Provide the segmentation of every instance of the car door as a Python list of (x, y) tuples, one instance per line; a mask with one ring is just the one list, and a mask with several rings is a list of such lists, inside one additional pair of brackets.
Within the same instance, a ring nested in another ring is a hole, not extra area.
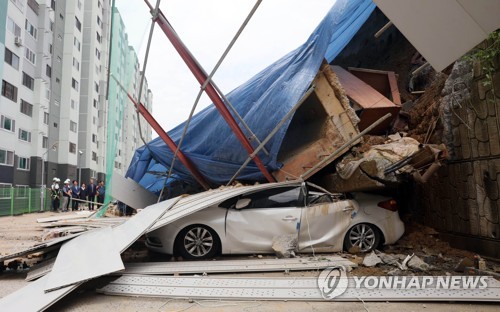
[(318, 201), (310, 203), (310, 196), (308, 199), (308, 203), (306, 207), (302, 209), (300, 232), (299, 233), (299, 251), (305, 252), (312, 251), (311, 245), (316, 252), (325, 252), (340, 251), (343, 245), (344, 235), (348, 229), (352, 218), (358, 209), (356, 203), (351, 200), (336, 198), (326, 194)]
[(234, 206), (228, 209), (226, 220), (226, 250), (230, 253), (244, 253), (273, 252), (272, 246), (273, 238), (279, 235), (291, 235), (298, 236), (298, 230), (300, 223), (301, 211), (304, 204), (304, 198), (301, 187), (293, 186), (295, 187), (282, 187), (269, 189), (249, 194), (242, 195), (239, 199), (249, 199), (249, 203), (244, 207), (238, 209)]

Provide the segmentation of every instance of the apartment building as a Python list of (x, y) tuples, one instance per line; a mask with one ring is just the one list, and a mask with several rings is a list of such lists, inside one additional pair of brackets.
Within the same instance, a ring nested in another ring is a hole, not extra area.
[[(80, 179), (85, 182), (91, 177), (102, 179), (114, 170), (124, 175), (133, 154), (127, 152), (143, 145), (136, 132), (135, 111), (127, 97), (127, 92), (138, 98), (140, 68), (136, 54), (128, 44), (126, 31), (118, 11), (113, 12), (120, 26), (116, 35), (111, 35), (111, 0), (2, 0), (0, 4), (0, 54), (4, 61), (0, 65), (0, 75), (2, 82), (0, 101), (0, 186), (5, 185), (33, 187), (51, 183), (52, 177)], [(116, 52), (116, 64), (111, 72), (117, 75), (124, 84), (126, 92), (119, 93), (120, 89), (108, 84), (109, 50), (111, 45)], [(145, 82), (141, 97), (148, 108), (152, 107), (152, 94)], [(151, 140), (151, 128), (142, 122), (145, 141)], [(111, 37), (119, 39), (110, 45)]]
[[(146, 122), (141, 115), (138, 120), (134, 103), (127, 98), (129, 94), (137, 103), (140, 92), (141, 102), (151, 113), (152, 109), (152, 94), (148, 87), (147, 79), (144, 79), (141, 93), (140, 89), (142, 74), (139, 61), (136, 52), (129, 44), (125, 26), (118, 10), (114, 7), (113, 12), (113, 17), (111, 50), (108, 113), (108, 137), (112, 142), (107, 145), (109, 155), (115, 154), (115, 158), (110, 168), (124, 176), (136, 149), (144, 144), (140, 136), (147, 142), (151, 140), (152, 132), (151, 126)], [(137, 123), (140, 119), (140, 125)]]

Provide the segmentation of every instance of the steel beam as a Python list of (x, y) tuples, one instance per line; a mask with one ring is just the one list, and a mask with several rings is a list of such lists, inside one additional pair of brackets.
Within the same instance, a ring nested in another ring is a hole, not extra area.
[[(175, 143), (161, 126), (156, 120), (149, 112), (146, 108), (142, 103), (138, 103), (131, 95), (127, 93), (128, 98), (132, 101), (136, 108), (139, 112), (152, 127), (165, 143), (174, 153), (177, 149), (177, 145)], [(209, 183), (205, 180), (204, 176), (200, 173), (196, 167), (184, 153), (179, 149), (177, 156), (184, 166), (188, 169), (199, 184), (206, 190), (210, 189)]]
[[(148, 0), (144, 0), (152, 12), (153, 18), (158, 24), (195, 77), (201, 85), (206, 85), (205, 91), (221, 115), (227, 123), (247, 152), (250, 156), (254, 151), (254, 149), (237, 123), (225, 105), (219, 94), (211, 81), (207, 83), (208, 76), (175, 32), (163, 13), (159, 9), (156, 13), (153, 7)], [(256, 154), (253, 159), (259, 169), (269, 182), (276, 182), (274, 178), (268, 171), (258, 156)]]

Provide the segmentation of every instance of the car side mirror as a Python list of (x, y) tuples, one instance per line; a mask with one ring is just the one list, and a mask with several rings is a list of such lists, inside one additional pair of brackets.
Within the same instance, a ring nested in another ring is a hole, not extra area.
[(243, 198), (238, 200), (235, 206), (235, 209), (241, 209), (246, 207), (251, 203), (251, 199), (249, 198)]

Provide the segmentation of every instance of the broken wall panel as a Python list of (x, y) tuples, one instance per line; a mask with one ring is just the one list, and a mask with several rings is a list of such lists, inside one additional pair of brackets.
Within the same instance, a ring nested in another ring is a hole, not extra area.
[(388, 119), (372, 130), (369, 134), (383, 134), (398, 115), (401, 108), (401, 106), (394, 103), (374, 88), (348, 71), (339, 66), (331, 66), (347, 95), (360, 117), (360, 121), (358, 126), (361, 131), (365, 129), (387, 113), (391, 113), (392, 117)]
[[(288, 129), (278, 154), (278, 161), (283, 163), (283, 167), (272, 174), (279, 181), (296, 179), (334, 152), (341, 146), (359, 133), (356, 124), (358, 120), (349, 104), (336, 76), (327, 64), (324, 64), (311, 84), (315, 86), (315, 90), (304, 102), (294, 115)], [(322, 168), (319, 168), (303, 177), (307, 179)]]

